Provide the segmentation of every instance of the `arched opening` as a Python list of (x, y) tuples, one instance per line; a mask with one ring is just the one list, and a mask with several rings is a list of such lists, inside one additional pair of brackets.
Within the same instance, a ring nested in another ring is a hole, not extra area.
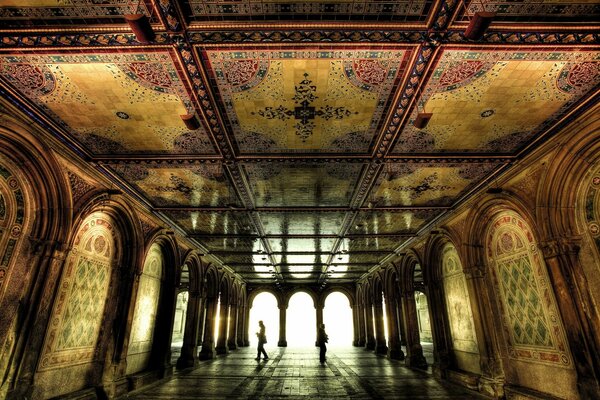
[(425, 293), (425, 288), (422, 269), (419, 263), (414, 266), (413, 279), (413, 286), (415, 290), (414, 293), (420, 342), (423, 350), (423, 355), (427, 361), (428, 364), (433, 364), (433, 344), (431, 324), (427, 297)]
[(287, 311), (287, 317), (286, 332), (288, 347), (297, 347), (314, 346), (316, 339), (316, 314), (314, 302), (310, 295), (304, 292), (297, 292), (290, 299)]
[(189, 270), (186, 264), (182, 268), (180, 280), (177, 291), (176, 306), (175, 311), (171, 341), (171, 350), (172, 360), (176, 360), (180, 355), (185, 329), (185, 325), (187, 309), (189, 297)]
[(265, 332), (267, 339), (267, 344), (265, 348), (271, 347), (277, 345), (279, 334), (279, 312), (277, 300), (273, 294), (268, 292), (262, 292), (255, 297), (251, 305), (249, 323), (247, 327), (249, 331), (249, 339), (250, 345), (255, 347), (258, 345), (258, 341), (256, 333), (259, 329), (259, 325), (258, 322), (262, 320), (265, 326)]
[(347, 296), (340, 292), (336, 291), (331, 293), (326, 297), (323, 317), (325, 326), (329, 339), (328, 345), (334, 347), (351, 346), (353, 338), (353, 327), (352, 310)]

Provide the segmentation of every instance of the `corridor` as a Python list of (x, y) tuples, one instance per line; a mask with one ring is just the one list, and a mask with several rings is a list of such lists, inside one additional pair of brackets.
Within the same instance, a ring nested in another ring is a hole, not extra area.
[(180, 400), (205, 399), (427, 399), (478, 399), (484, 397), (449, 383), (435, 380), (430, 373), (407, 369), (402, 362), (377, 356), (361, 348), (335, 348), (328, 351), (328, 362), (320, 366), (317, 348), (268, 348), (270, 360), (255, 362), (255, 349), (250, 347), (237, 349), (225, 357), (219, 357), (213, 360), (201, 362), (198, 368), (175, 373), (171, 379), (146, 388), (130, 395), (131, 399), (176, 399)]

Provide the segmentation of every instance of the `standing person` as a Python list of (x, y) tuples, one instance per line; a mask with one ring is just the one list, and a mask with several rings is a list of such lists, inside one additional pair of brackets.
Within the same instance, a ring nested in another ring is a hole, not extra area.
[(326, 361), (326, 357), (325, 357), (327, 349), (326, 346), (327, 341), (328, 343), (328, 336), (325, 331), (325, 326), (324, 324), (320, 324), (318, 331), (317, 339), (317, 343), (320, 348), (320, 362), (323, 363)]
[(268, 342), (267, 341), (265, 331), (265, 327), (262, 320), (260, 321), (259, 322), (259, 332), (256, 332), (257, 337), (258, 339), (257, 356), (256, 361), (260, 360), (260, 358), (261, 352), (264, 356), (264, 360), (268, 360), (269, 357), (264, 349), (264, 344)]

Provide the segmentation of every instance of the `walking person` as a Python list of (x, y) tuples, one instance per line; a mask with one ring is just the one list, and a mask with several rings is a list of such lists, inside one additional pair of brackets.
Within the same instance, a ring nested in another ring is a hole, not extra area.
[(267, 341), (265, 331), (265, 327), (262, 320), (260, 321), (259, 322), (259, 332), (256, 332), (256, 333), (258, 340), (257, 354), (256, 361), (260, 360), (260, 358), (261, 352), (264, 356), (264, 360), (268, 360), (269, 357), (264, 349), (264, 344), (268, 342)]
[(326, 360), (326, 353), (327, 349), (326, 344), (328, 341), (328, 336), (325, 331), (325, 326), (324, 324), (320, 324), (318, 331), (317, 338), (317, 345), (319, 346), (320, 350), (320, 363), (324, 363)]

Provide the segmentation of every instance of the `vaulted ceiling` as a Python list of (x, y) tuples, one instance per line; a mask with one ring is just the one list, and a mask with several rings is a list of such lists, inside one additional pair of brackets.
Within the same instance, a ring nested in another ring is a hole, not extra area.
[[(147, 208), (197, 244), (202, 251), (241, 274), (249, 283), (315, 283), (355, 281), (370, 269), (391, 259), (413, 238), (429, 230), (462, 203), (596, 101), (599, 84), (600, 7), (595, 0), (504, 0), (461, 2), (450, 0), (331, 0), (327, 1), (249, 0), (71, 0), (0, 0), (0, 89), (3, 94)], [(491, 28), (478, 40), (466, 39), (463, 32), (477, 11), (496, 12)], [(140, 43), (123, 17), (127, 14), (146, 14), (156, 37), (149, 43)], [(196, 114), (201, 127), (190, 131), (180, 118), (184, 114)], [(419, 130), (413, 124), (419, 113), (433, 114), (427, 126)]]

